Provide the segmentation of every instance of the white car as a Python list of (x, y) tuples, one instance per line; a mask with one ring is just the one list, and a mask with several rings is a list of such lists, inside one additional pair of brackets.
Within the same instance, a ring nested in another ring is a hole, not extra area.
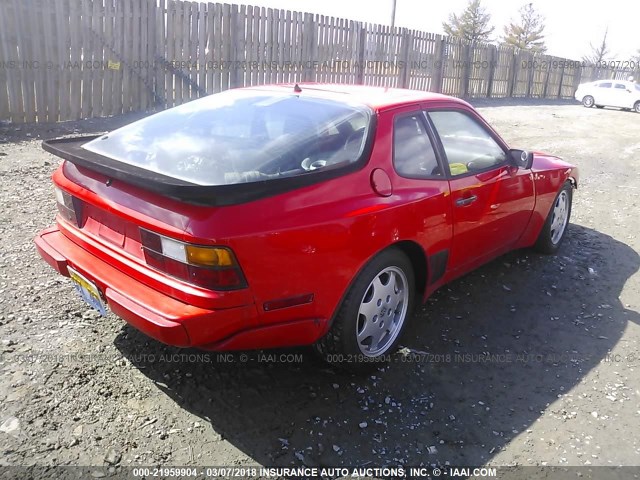
[(601, 80), (593, 82), (580, 84), (575, 93), (575, 99), (581, 102), (586, 107), (591, 107), (595, 105), (598, 109), (605, 106), (616, 107), (628, 110), (633, 109), (640, 114), (640, 85), (629, 81), (615, 80)]

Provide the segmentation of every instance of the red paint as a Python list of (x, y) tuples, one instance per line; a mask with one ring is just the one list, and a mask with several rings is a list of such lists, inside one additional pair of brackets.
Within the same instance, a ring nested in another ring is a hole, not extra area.
[[(554, 157), (537, 153), (532, 171), (503, 166), (480, 174), (452, 179), (425, 180), (404, 178), (396, 174), (392, 164), (392, 127), (395, 114), (426, 108), (442, 107), (464, 109), (486, 124), (469, 105), (460, 100), (429, 93), (379, 89), (371, 87), (314, 85), (306, 88), (340, 88), (351, 98), (367, 101), (378, 115), (374, 146), (368, 163), (360, 170), (329, 181), (244, 204), (221, 207), (209, 207), (186, 204), (116, 181), (107, 187), (105, 177), (67, 163), (53, 174), (55, 184), (83, 201), (81, 230), (57, 216), (57, 227), (42, 231), (35, 240), (39, 254), (63, 276), (69, 264), (97, 284), (113, 311), (136, 328), (165, 343), (182, 346), (199, 346), (221, 350), (276, 347), (311, 344), (327, 332), (334, 314), (353, 279), (374, 255), (398, 242), (413, 242), (428, 256), (446, 249), (451, 252), (444, 277), (420, 293), (424, 299), (442, 284), (511, 249), (533, 245), (558, 190), (569, 177), (579, 180), (576, 168)], [(147, 266), (140, 245), (139, 226), (179, 240), (205, 245), (221, 245), (232, 249), (244, 273), (249, 288), (233, 291), (210, 291), (170, 277)], [(264, 304), (284, 299), (301, 298), (313, 294), (313, 301), (265, 311)], [(455, 201), (473, 195), (479, 198), (467, 207), (456, 208)]]
[(391, 181), (388, 174), (382, 169), (377, 168), (372, 171), (371, 176), (371, 185), (375, 193), (383, 197), (389, 197), (393, 192)]
[(204, 346), (201, 348), (219, 351), (258, 349), (288, 347), (312, 344), (326, 332), (328, 325), (327, 320), (307, 319), (269, 326), (246, 330), (220, 342)]

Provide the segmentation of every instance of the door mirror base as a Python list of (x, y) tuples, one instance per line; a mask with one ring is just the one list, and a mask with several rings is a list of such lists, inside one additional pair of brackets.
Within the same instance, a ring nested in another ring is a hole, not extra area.
[(526, 169), (531, 169), (533, 162), (533, 152), (528, 152), (524, 150), (514, 149), (509, 150), (509, 159), (511, 164), (519, 168)]

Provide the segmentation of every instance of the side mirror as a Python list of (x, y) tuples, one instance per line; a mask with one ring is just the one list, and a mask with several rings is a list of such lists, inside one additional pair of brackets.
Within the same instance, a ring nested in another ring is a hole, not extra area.
[(519, 168), (526, 169), (531, 169), (532, 167), (534, 157), (533, 152), (528, 152), (523, 150), (515, 149), (511, 149), (509, 152), (510, 163), (515, 166)]

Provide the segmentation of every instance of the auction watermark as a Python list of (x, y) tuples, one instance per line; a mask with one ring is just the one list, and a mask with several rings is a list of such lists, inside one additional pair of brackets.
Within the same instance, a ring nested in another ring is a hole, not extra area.
[[(99, 60), (71, 61), (60, 63), (56, 63), (52, 61), (24, 60), (2, 60), (0, 63), (0, 70), (78, 70), (120, 70), (123, 63), (109, 60), (105, 61)], [(143, 62), (134, 62), (133, 68), (138, 69), (146, 68)]]
[(592, 63), (585, 61), (579, 61), (559, 59), (533, 59), (521, 61), (521, 67), (524, 69), (539, 69), (546, 70), (550, 69), (575, 68), (583, 68), (592, 67), (598, 69), (629, 70), (630, 71), (640, 69), (640, 61), (634, 60), (605, 60)]
[(640, 353), (633, 352), (626, 354), (608, 353), (602, 356), (582, 355), (575, 353), (562, 353), (548, 352), (544, 353), (518, 352), (493, 353), (489, 352), (469, 353), (433, 353), (414, 350), (406, 348), (402, 348), (395, 354), (380, 355), (376, 357), (370, 357), (360, 354), (345, 354), (337, 353), (327, 355), (327, 360), (332, 364), (349, 363), (376, 363), (380, 364), (391, 363), (414, 364), (482, 364), (486, 365), (493, 364), (562, 364), (577, 363), (585, 361), (595, 361), (601, 363), (633, 363), (640, 360)]
[(236, 353), (226, 352), (171, 353), (138, 353), (125, 356), (120, 353), (67, 353), (33, 352), (10, 354), (0, 354), (0, 362), (10, 362), (24, 364), (45, 364), (49, 365), (68, 364), (85, 364), (114, 363), (127, 361), (135, 365), (146, 364), (171, 363), (176, 364), (245, 364), (252, 363), (261, 364), (276, 363), (299, 364), (305, 362), (303, 353), (259, 351), (261, 352)]
[(158, 61), (143, 59), (129, 61), (99, 60), (68, 61), (57, 63), (52, 61), (24, 60), (0, 60), (0, 70), (59, 70), (66, 71), (107, 70), (118, 71), (126, 68), (135, 70), (194, 71), (202, 72), (211, 71), (227, 71), (236, 70), (248, 72), (257, 71), (271, 71), (294, 72), (307, 70), (316, 71), (358, 71), (363, 70), (372, 71), (399, 71), (407, 69), (414, 71), (441, 69), (444, 65), (454, 69), (468, 68), (473, 69), (492, 69), (499, 66), (497, 61), (482, 60), (440, 59), (429, 58), (421, 60), (404, 61), (386, 60), (314, 60), (284, 61), (217, 60), (175, 60)]
[(349, 479), (442, 479), (493, 478), (499, 480), (514, 480), (518, 479), (537, 480), (565, 480), (569, 478), (580, 478), (584, 480), (610, 480), (624, 478), (637, 478), (640, 473), (640, 466), (573, 466), (567, 467), (551, 466), (456, 466), (435, 464), (411, 466), (401, 465), (377, 466), (197, 466), (89, 466), (85, 467), (61, 466), (0, 467), (0, 478), (36, 478), (40, 479), (61, 478), (103, 478), (133, 480), (147, 478), (184, 479), (238, 479), (252, 478), (275, 479), (307, 479), (320, 480), (340, 478)]
[[(400, 356), (400, 361), (410, 363), (451, 363), (474, 364), (495, 364), (518, 363), (522, 364), (541, 363), (556, 364), (576, 362), (593, 359), (592, 356), (569, 353), (514, 353), (510, 352), (506, 353), (456, 353), (452, 354), (448, 353), (440, 354), (422, 352), (420, 353), (411, 353)], [(600, 361), (607, 363), (621, 363), (625, 362), (632, 363), (640, 359), (640, 355), (634, 353), (624, 354), (615, 354), (609, 353), (600, 358)]]
[[(60, 63), (49, 60), (45, 61), (35, 60), (0, 60), (0, 70), (60, 70), (65, 71), (88, 70), (106, 70), (119, 71), (126, 68), (135, 70), (190, 71), (204, 72), (209, 71), (273, 71), (294, 72), (306, 70), (319, 71), (357, 71), (362, 70), (387, 71), (392, 70), (399, 71), (407, 69), (415, 71), (438, 69), (445, 67), (456, 69), (466, 68), (479, 70), (494, 69), (501, 65), (497, 60), (471, 60), (455, 58), (444, 58), (428, 57), (420, 60), (372, 60), (350, 59), (318, 60), (314, 59), (304, 60), (223, 60), (193, 60), (171, 59), (152, 60), (146, 59), (123, 60), (91, 59), (79, 61), (65, 61)], [(640, 69), (640, 61), (635, 59), (623, 60), (607, 60), (592, 62), (562, 59), (535, 58), (520, 61), (521, 69), (548, 70), (555, 69), (588, 68), (633, 71)]]
[[(127, 361), (134, 365), (172, 363), (177, 364), (216, 364), (220, 365), (265, 364), (303, 364), (306, 360), (306, 355), (299, 352), (285, 352), (277, 350), (265, 350), (263, 351), (232, 352), (160, 353), (137, 353), (129, 355), (118, 353), (60, 353), (42, 352), (8, 353), (0, 354), (0, 363), (7, 362), (26, 364), (95, 364)], [(325, 359), (334, 364), (360, 364), (367, 363), (383, 365), (392, 363), (409, 364), (478, 364), (482, 365), (499, 364), (525, 365), (530, 364), (574, 364), (586, 361), (611, 364), (632, 363), (640, 361), (640, 351), (623, 354), (609, 352), (601, 356), (580, 355), (575, 353), (542, 353), (518, 352), (492, 353), (488, 352), (474, 353), (431, 353), (406, 349), (402, 349), (396, 353), (372, 357), (362, 354), (328, 354)]]

